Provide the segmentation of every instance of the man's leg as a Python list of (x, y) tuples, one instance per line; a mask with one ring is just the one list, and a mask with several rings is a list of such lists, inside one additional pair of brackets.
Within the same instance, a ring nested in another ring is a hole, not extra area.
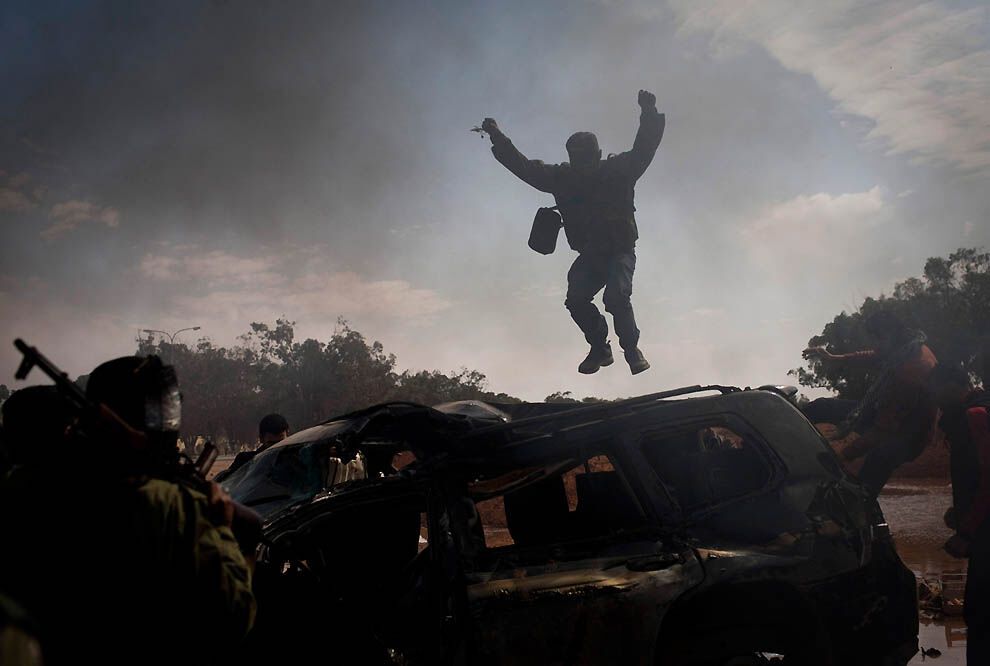
[(636, 261), (634, 251), (611, 256), (608, 262), (608, 275), (603, 299), (606, 311), (612, 314), (615, 330), (626, 359), (634, 375), (649, 369), (650, 365), (638, 348), (640, 332), (636, 325), (633, 309), (631, 304), (632, 282)]
[(568, 271), (568, 286), (565, 304), (575, 322), (584, 334), (587, 341), (593, 348), (605, 347), (608, 333), (607, 322), (592, 301), (594, 297), (605, 285), (607, 277), (606, 265), (600, 258), (585, 254), (579, 254)]
[(883, 487), (897, 467), (911, 459), (910, 454), (907, 450), (907, 444), (899, 438), (878, 446), (866, 454), (858, 475), (859, 482), (866, 486), (874, 497), (878, 496)]
[(637, 328), (631, 303), (632, 283), (636, 262), (635, 253), (631, 251), (609, 257), (607, 264), (608, 271), (603, 299), (606, 312), (612, 313), (615, 330), (621, 346), (624, 350), (629, 351), (637, 347), (641, 331)]
[(811, 423), (828, 423), (836, 425), (840, 424), (857, 405), (858, 401), (832, 398), (819, 398), (805, 405), (801, 410)]

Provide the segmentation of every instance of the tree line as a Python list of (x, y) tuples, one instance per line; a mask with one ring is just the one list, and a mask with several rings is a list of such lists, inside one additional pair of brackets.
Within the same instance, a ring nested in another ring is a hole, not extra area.
[[(864, 323), (867, 318), (880, 311), (891, 313), (910, 327), (919, 329), (927, 335), (927, 343), (941, 363), (958, 363), (965, 367), (977, 383), (986, 384), (990, 379), (990, 254), (977, 248), (962, 248), (945, 257), (932, 257), (927, 260), (921, 276), (907, 279), (896, 284), (891, 294), (866, 298), (854, 313), (841, 312), (826, 324), (822, 332), (809, 340), (809, 346), (826, 346), (835, 353), (844, 353), (873, 347), (876, 343), (867, 332)], [(849, 364), (812, 363), (807, 367), (800, 367), (790, 371), (804, 386), (825, 388), (836, 392), (840, 398), (858, 399), (863, 396), (872, 379), (869, 370)]]
[(395, 354), (386, 353), (380, 341), (370, 342), (341, 318), (328, 341), (295, 338), (295, 322), (281, 317), (272, 324), (254, 322), (235, 346), (221, 348), (205, 337), (191, 346), (180, 343), (172, 344), (151, 334), (138, 340), (137, 355), (157, 354), (176, 369), (183, 397), (183, 437), (209, 437), (225, 451), (255, 444), (258, 420), (272, 411), (284, 415), (294, 431), (341, 414), (387, 401), (407, 401), (428, 405), (471, 399), (504, 402), (521, 402), (517, 397), (490, 391), (484, 373), (464, 368), (454, 372), (397, 370)]

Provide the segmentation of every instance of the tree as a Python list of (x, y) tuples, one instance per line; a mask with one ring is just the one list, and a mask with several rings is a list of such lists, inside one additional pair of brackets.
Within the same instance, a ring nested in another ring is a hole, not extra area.
[(396, 373), (396, 356), (386, 353), (380, 342), (369, 343), (342, 318), (327, 343), (315, 339), (295, 340), (295, 322), (280, 317), (273, 325), (255, 322), (240, 339), (241, 344), (230, 348), (216, 347), (210, 340), (202, 339), (193, 347), (149, 337), (138, 340), (138, 354), (156, 353), (175, 366), (183, 395), (183, 431), (186, 438), (207, 437), (223, 447), (254, 443), (259, 418), (274, 411), (285, 416), (293, 429), (300, 429), (337, 415), (386, 401), (403, 400), (429, 405), (464, 399), (518, 402), (513, 396), (487, 391), (487, 379), (482, 373), (464, 368), (449, 375), (436, 370)]
[(579, 400), (573, 396), (572, 391), (557, 391), (545, 397), (544, 401), (548, 403), (586, 404), (593, 404), (607, 402), (609, 401), (602, 398), (587, 396)]
[[(873, 314), (882, 311), (891, 313), (910, 326), (921, 329), (928, 337), (928, 343), (940, 361), (961, 363), (979, 380), (990, 381), (990, 254), (974, 248), (956, 250), (946, 258), (934, 257), (927, 260), (921, 277), (910, 278), (895, 285), (892, 295), (866, 299), (855, 313), (842, 312), (824, 327), (823, 331), (809, 340), (809, 346), (828, 346), (835, 354), (873, 347), (876, 343), (865, 330), (864, 321)], [(864, 370), (838, 363), (830, 364), (811, 362), (808, 368), (801, 367), (791, 371), (804, 386), (827, 388), (835, 391), (843, 398), (857, 399), (863, 396), (872, 379)]]

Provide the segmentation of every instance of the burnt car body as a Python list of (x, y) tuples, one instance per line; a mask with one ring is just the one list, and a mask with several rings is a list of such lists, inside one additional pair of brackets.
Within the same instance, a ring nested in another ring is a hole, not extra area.
[[(454, 403), (433, 408), (395, 402), (347, 415), (300, 433), (261, 454), (224, 482), (234, 498), (260, 509), (267, 519), (256, 575), (260, 614), (245, 660), (338, 658), (340, 663), (461, 664), (763, 664), (770, 658), (797, 664), (905, 664), (917, 650), (916, 580), (898, 558), (878, 504), (843, 470), (826, 442), (781, 391), (696, 386), (600, 405)], [(393, 463), (404, 456), (413, 461), (396, 470)]]

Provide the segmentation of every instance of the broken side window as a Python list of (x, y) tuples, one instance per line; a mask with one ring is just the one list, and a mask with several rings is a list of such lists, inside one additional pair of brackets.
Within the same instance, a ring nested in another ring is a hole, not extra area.
[(722, 419), (708, 423), (694, 424), (676, 430), (645, 434), (642, 443), (642, 452), (672, 497), (686, 514), (758, 491), (768, 484), (772, 476), (772, 470), (765, 447), (751, 431), (743, 426)]
[(646, 519), (632, 491), (607, 455), (597, 455), (581, 460), (571, 460), (541, 468), (530, 468), (515, 470), (493, 479), (478, 481), (469, 485), (469, 495), (475, 500), (486, 550), (513, 550), (542, 547), (604, 537), (646, 526)]

